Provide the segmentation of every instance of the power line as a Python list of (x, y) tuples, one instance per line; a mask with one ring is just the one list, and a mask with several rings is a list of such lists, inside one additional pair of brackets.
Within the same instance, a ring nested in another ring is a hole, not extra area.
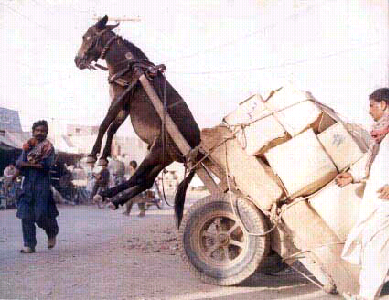
[(0, 3), (0, 5), (2, 5), (4, 6), (18, 15), (24, 18), (33, 23), (39, 27), (43, 29), (44, 29), (49, 32), (48, 28), (40, 24), (33, 20), (29, 17), (21, 13), (12, 7), (9, 6), (3, 3)]
[(251, 37), (259, 34), (260, 33), (265, 34), (267, 30), (274, 28), (274, 27), (282, 22), (284, 22), (287, 20), (295, 18), (310, 11), (313, 7), (318, 7), (323, 5), (323, 3), (312, 6), (308, 6), (304, 11), (295, 13), (290, 15), (286, 18), (281, 21), (276, 22), (272, 24), (265, 26), (259, 29), (230, 41), (220, 45), (216, 45), (209, 48), (203, 49), (191, 54), (182, 56), (180, 57), (171, 59), (164, 62), (165, 63), (179, 61), (179, 60), (191, 58), (199, 55), (200, 54), (206, 53), (235, 44), (240, 41)]
[(377, 42), (373, 43), (370, 43), (363, 46), (359, 47), (350, 48), (333, 53), (311, 58), (298, 60), (277, 65), (268, 66), (264, 67), (249, 68), (245, 69), (239, 69), (223, 70), (217, 71), (209, 70), (211, 71), (191, 72), (178, 72), (170, 71), (171, 73), (185, 75), (199, 75), (214, 74), (233, 73), (244, 72), (255, 71), (259, 71), (278, 68), (300, 64), (305, 63), (310, 61), (321, 60), (329, 58), (364, 48), (380, 44), (382, 42)]

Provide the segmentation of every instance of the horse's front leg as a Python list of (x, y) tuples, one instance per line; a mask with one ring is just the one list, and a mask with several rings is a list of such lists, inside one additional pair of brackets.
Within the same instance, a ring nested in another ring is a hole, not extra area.
[(97, 138), (90, 154), (88, 157), (88, 162), (90, 163), (94, 163), (97, 159), (97, 154), (100, 153), (102, 145), (102, 140), (104, 135), (108, 128), (115, 119), (119, 113), (122, 109), (123, 105), (123, 98), (125, 97), (118, 97), (118, 99), (112, 102), (112, 103), (108, 111), (99, 128), (99, 130)]
[(106, 165), (109, 163), (108, 162), (107, 158), (111, 155), (111, 151), (113, 138), (118, 129), (123, 123), (129, 114), (129, 111), (125, 110), (121, 110), (113, 122), (109, 127), (107, 134), (107, 138), (106, 143), (103, 150), (102, 155), (99, 161), (98, 165)]

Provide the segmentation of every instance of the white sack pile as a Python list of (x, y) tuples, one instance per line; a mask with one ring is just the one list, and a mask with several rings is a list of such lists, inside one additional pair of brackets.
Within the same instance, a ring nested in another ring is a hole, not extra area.
[(292, 86), (288, 85), (270, 93), (266, 101), (259, 95), (254, 95), (240, 104), (238, 108), (223, 119), (247, 155), (254, 155), (266, 158), (275, 175), (279, 177), (286, 194), (289, 198), (293, 198), (310, 195), (323, 187), (341, 172), (360, 159), (366, 149), (362, 149), (346, 129), (344, 123), (337, 123), (332, 112), (324, 110), (324, 105), (318, 103), (310, 93), (298, 90)]
[(255, 95), (241, 103), (237, 109), (225, 117), (223, 120), (238, 137), (239, 142), (248, 155), (260, 155), (270, 148), (279, 145), (310, 127), (317, 126), (323, 117), (323, 113), (315, 103), (313, 98), (310, 93), (297, 90), (291, 86), (287, 86), (273, 92), (271, 97), (264, 101), (260, 95)]

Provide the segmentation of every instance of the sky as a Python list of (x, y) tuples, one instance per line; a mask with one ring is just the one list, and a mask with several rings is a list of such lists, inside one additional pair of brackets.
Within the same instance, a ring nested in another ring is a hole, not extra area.
[[(140, 22), (122, 22), (116, 32), (143, 50), (151, 61), (157, 64), (165, 63), (167, 67), (166, 77), (187, 102), (200, 127), (214, 126), (240, 103), (253, 93), (263, 93), (289, 82), (304, 90), (310, 90), (319, 101), (329, 104), (352, 121), (368, 123), (367, 98), (372, 89), (388, 85), (388, 18), (386, 1), (308, 0), (150, 0), (114, 1), (86, 0), (82, 1), (66, 0), (0, 0), (0, 75), (0, 106), (20, 111), (23, 130), (28, 130), (35, 120), (44, 118), (55, 123), (57, 130), (63, 131), (68, 123), (91, 125), (100, 124), (110, 103), (106, 71), (78, 70), (73, 61), (81, 42), (81, 36), (96, 20), (92, 19), (106, 14), (112, 17), (139, 17)], [(120, 130), (118, 134), (126, 134), (132, 131), (127, 121)]]

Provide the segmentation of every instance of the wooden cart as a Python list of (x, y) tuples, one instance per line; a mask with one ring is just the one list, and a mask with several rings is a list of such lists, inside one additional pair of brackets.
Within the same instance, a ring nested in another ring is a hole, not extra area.
[[(291, 264), (298, 259), (315, 276), (318, 283), (328, 292), (349, 292), (354, 294), (358, 292), (358, 268), (342, 260), (340, 256), (344, 244), (304, 198), (278, 202), (270, 207), (262, 205), (260, 194), (252, 195), (242, 192), (241, 183), (237, 184), (219, 158), (215, 157), (210, 148), (224, 147), (229, 138), (213, 141), (213, 147), (206, 145), (208, 141), (202, 135), (202, 144), (200, 148), (206, 158), (200, 162), (193, 162), (191, 166), (196, 166), (196, 172), (210, 192), (210, 196), (200, 200), (191, 206), (184, 216), (179, 232), (180, 254), (191, 270), (204, 282), (222, 285), (233, 285), (241, 282), (257, 271), (267, 272), (276, 272), (285, 267), (285, 263)], [(169, 116), (166, 115), (166, 129), (184, 155), (190, 156), (191, 149)], [(154, 90), (143, 75), (140, 80), (161, 118), (164, 116), (163, 107)], [(249, 170), (246, 184), (260, 180)]]

